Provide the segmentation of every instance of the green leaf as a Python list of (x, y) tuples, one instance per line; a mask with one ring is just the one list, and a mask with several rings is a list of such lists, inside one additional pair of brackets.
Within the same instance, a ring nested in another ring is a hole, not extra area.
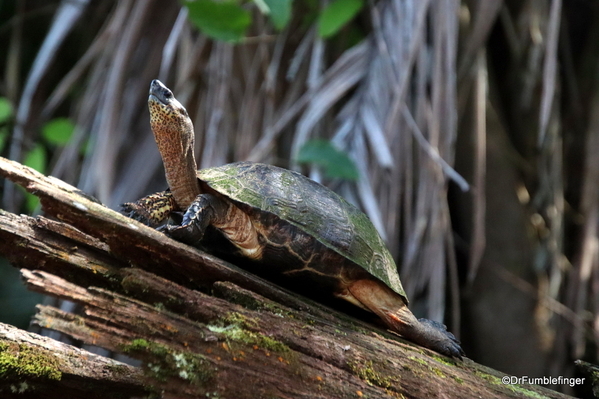
[(0, 124), (6, 122), (13, 114), (12, 106), (10, 102), (7, 98), (3, 97), (0, 97)]
[(188, 7), (190, 20), (206, 35), (218, 40), (233, 42), (238, 42), (245, 36), (245, 32), (251, 23), (251, 18), (250, 13), (235, 2), (237, 1), (226, 0), (222, 1), (210, 0), (185, 0), (184, 4)]
[[(27, 153), (24, 160), (24, 164), (36, 170), (41, 173), (45, 173), (46, 168), (47, 164), (47, 155), (44, 146), (39, 142), (32, 150)], [(35, 196), (29, 193), (26, 193), (26, 207), (29, 213), (33, 213), (39, 205), (39, 199)]]
[(45, 173), (46, 168), (47, 156), (45, 148), (42, 144), (38, 143), (36, 146), (25, 155), (24, 164), (30, 167), (43, 174)]
[(363, 0), (334, 0), (322, 11), (318, 25), (318, 33), (323, 39), (331, 36), (338, 32), (344, 25), (354, 18), (357, 13), (361, 10), (364, 4)]
[(328, 141), (316, 139), (306, 142), (299, 152), (296, 161), (300, 163), (310, 163), (315, 164), (323, 168), (323, 172), (327, 178), (339, 178), (349, 180), (356, 180), (359, 176), (356, 166), (346, 153), (338, 150)]
[(276, 29), (281, 30), (285, 28), (291, 18), (292, 0), (263, 0), (268, 7), (270, 11), (270, 17)]
[(63, 146), (67, 144), (72, 136), (75, 127), (71, 120), (67, 118), (57, 118), (50, 121), (43, 126), (42, 130), (42, 134), (45, 140), (50, 144), (59, 146)]

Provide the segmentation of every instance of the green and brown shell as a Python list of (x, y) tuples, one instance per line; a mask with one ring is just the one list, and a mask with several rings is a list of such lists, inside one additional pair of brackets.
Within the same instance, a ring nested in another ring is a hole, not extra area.
[[(365, 214), (332, 191), (299, 173), (270, 165), (247, 162), (239, 162), (212, 168), (202, 169), (197, 172), (198, 178), (212, 189), (239, 204), (248, 205), (258, 212), (265, 212), (274, 215), (310, 236), (326, 247), (352, 262), (383, 282), (407, 301), (394, 261), (378, 232)], [(280, 234), (289, 235), (288, 231), (277, 231), (272, 234)], [(292, 238), (283, 236), (287, 241)], [(269, 226), (262, 226), (263, 231)]]

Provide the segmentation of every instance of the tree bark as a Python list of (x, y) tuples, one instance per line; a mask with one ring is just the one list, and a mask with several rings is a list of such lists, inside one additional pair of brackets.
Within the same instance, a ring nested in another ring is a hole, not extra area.
[[(10, 397), (12, 387), (25, 383), (31, 390), (49, 387), (66, 397), (92, 397), (93, 383), (107, 380), (103, 397), (126, 397), (150, 392), (168, 398), (391, 398), (462, 398), (466, 397), (515, 398), (539, 395), (549, 398), (564, 398), (568, 396), (534, 385), (505, 385), (500, 382), (503, 374), (465, 359), (461, 361), (449, 359), (405, 341), (392, 334), (289, 292), (208, 254), (173, 240), (158, 232), (107, 208), (65, 183), (42, 175), (15, 162), (0, 158), (0, 173), (38, 196), (48, 217), (19, 216), (0, 210), (0, 252), (21, 270), (26, 284), (32, 290), (73, 301), (83, 306), (82, 315), (71, 314), (49, 306), (39, 306), (34, 324), (64, 333), (83, 343), (95, 345), (142, 360), (141, 369), (120, 364), (62, 344), (43, 348), (53, 359), (46, 374), (6, 373), (2, 362), (5, 356), (13, 355), (20, 342), (13, 329), (0, 330), (0, 397)], [(124, 375), (104, 373), (107, 363), (127, 371)], [(79, 374), (68, 373), (74, 361), (82, 366)], [(74, 388), (71, 382), (76, 376), (81, 383)], [(34, 347), (35, 343), (24, 343), (23, 348)]]

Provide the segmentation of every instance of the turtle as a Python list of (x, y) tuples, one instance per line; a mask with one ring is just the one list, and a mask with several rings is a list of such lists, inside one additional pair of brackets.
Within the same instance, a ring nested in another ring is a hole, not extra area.
[(261, 275), (291, 287), (304, 287), (303, 292), (319, 292), (341, 299), (377, 315), (393, 331), (415, 343), (444, 355), (460, 359), (465, 355), (458, 340), (440, 323), (426, 319), (417, 319), (408, 308), (408, 299), (402, 286), (395, 262), (379, 233), (365, 214), (333, 191), (297, 172), (270, 165), (250, 162), (239, 162), (198, 170), (194, 156), (194, 129), (186, 110), (167, 87), (158, 80), (152, 80), (148, 102), (151, 126), (163, 161), (169, 189), (122, 205), (122, 209), (128, 216), (157, 228), (176, 240), (198, 247), (211, 246), (209, 237), (218, 237), (211, 249), (221, 248), (221, 253), (233, 253)]

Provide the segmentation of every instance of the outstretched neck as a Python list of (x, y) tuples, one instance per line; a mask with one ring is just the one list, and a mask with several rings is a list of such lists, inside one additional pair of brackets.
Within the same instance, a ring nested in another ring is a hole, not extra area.
[(200, 193), (199, 183), (197, 179), (196, 171), (197, 167), (194, 155), (194, 132), (193, 125), (184, 107), (176, 100), (171, 91), (158, 80), (151, 81), (148, 103), (151, 127), (163, 161), (167, 181), (179, 209), (186, 210)]
[(200, 192), (199, 186), (196, 173), (197, 167), (194, 155), (194, 136), (193, 127), (190, 120), (187, 126), (180, 126), (176, 127), (168, 126), (152, 126), (157, 144), (162, 158), (165, 169), (166, 179), (177, 204), (183, 210), (187, 209)]

